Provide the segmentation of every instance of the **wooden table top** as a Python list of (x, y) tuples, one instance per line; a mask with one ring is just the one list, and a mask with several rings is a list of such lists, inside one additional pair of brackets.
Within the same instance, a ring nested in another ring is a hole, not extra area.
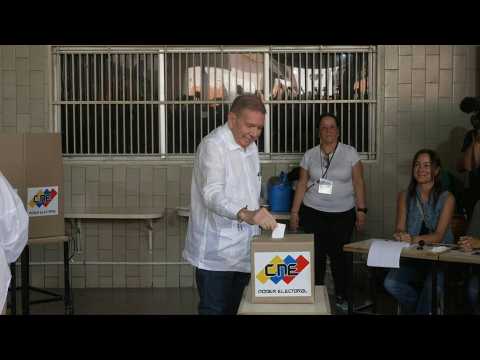
[[(415, 245), (408, 248), (404, 248), (401, 253), (401, 257), (408, 258), (420, 259), (433, 260), (438, 260), (440, 254), (431, 252), (432, 246), (424, 246), (423, 250), (417, 250), (417, 246)], [(347, 244), (343, 248), (345, 252), (359, 253), (368, 254), (371, 245), (374, 239), (370, 239), (361, 241)]]
[(68, 236), (53, 236), (49, 237), (28, 238), (28, 243), (29, 245), (36, 244), (46, 244), (59, 243), (68, 242), (69, 238)]
[(479, 250), (475, 250), (471, 252), (464, 252), (460, 250), (449, 250), (439, 255), (439, 260), (445, 262), (465, 263), (468, 264), (480, 264), (480, 254), (474, 255), (473, 253), (479, 252)]

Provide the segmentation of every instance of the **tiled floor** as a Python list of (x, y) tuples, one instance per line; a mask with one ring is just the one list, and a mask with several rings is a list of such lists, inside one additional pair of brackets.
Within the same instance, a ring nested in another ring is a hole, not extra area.
[[(79, 315), (192, 315), (197, 314), (198, 295), (196, 288), (179, 288), (131, 289), (118, 288), (114, 289), (74, 289), (74, 314)], [(30, 314), (35, 315), (64, 315), (64, 305), (62, 301), (30, 305)], [(394, 314), (392, 303), (379, 294), (378, 312), (385, 314)], [(45, 299), (45, 296), (31, 291), (31, 300)], [(21, 314), (21, 295), (18, 291), (17, 300), (17, 314)], [(335, 314), (334, 298), (330, 294), (331, 313)], [(356, 300), (357, 305), (364, 303), (363, 297), (357, 295)], [(55, 292), (62, 293), (64, 289), (49, 289)]]
[[(144, 289), (74, 289), (74, 313), (77, 315), (140, 315), (144, 314), (167, 315), (192, 315), (197, 314), (198, 295), (196, 288), (166, 288)], [(64, 306), (62, 301), (38, 304), (33, 304), (29, 307), (31, 315), (54, 314), (64, 314)], [(31, 291), (31, 300), (43, 299), (46, 296)], [(18, 291), (17, 300), (17, 314), (21, 314), (21, 295)], [(62, 293), (64, 289), (51, 289), (51, 291)], [(330, 295), (330, 304), (334, 304), (334, 299)], [(332, 314), (336, 313), (335, 312), (334, 306), (331, 307)]]
[[(73, 305), (75, 315), (133, 315), (151, 314), (162, 315), (180, 315), (197, 314), (197, 305), (198, 299), (197, 290), (193, 288), (169, 288), (141, 289), (125, 289), (74, 289), (73, 293), (74, 299)], [(64, 314), (64, 306), (62, 301), (30, 305), (30, 313), (34, 315), (37, 314)], [(21, 300), (20, 293), (18, 293), (17, 300), (17, 314), (21, 314)], [(45, 296), (31, 292), (31, 300), (35, 300), (45, 298)], [(62, 293), (64, 289), (54, 289), (50, 291)]]

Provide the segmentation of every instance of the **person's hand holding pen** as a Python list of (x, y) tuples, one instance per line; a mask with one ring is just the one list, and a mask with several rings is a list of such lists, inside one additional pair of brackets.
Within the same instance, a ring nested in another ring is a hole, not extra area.
[(395, 240), (400, 241), (412, 243), (413, 241), (413, 237), (409, 234), (406, 232), (401, 231), (394, 233), (393, 236)]
[(264, 208), (263, 207), (257, 210), (248, 210), (246, 206), (238, 212), (237, 216), (240, 221), (243, 221), (251, 225), (259, 225), (262, 229), (267, 230), (273, 230), (278, 224), (269, 211)]
[(471, 252), (473, 249), (473, 242), (474, 238), (470, 236), (461, 236), (458, 242), (458, 243), (460, 246), (462, 251), (469, 252)]

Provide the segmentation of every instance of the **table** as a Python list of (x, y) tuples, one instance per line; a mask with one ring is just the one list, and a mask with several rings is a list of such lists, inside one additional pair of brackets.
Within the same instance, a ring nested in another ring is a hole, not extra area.
[(325, 286), (315, 286), (315, 303), (311, 304), (257, 304), (251, 303), (251, 292), (249, 286), (245, 289), (242, 300), (237, 313), (239, 315), (331, 315), (330, 305), (327, 290)]
[[(450, 270), (449, 268), (453, 265), (465, 265), (480, 266), (480, 255), (472, 253), (478, 252), (478, 249), (471, 252), (466, 252), (459, 250), (450, 250), (440, 254), (439, 259), (440, 264), (445, 268), (444, 274), (445, 278), (444, 279), (445, 284), (444, 298), (446, 299), (450, 298), (447, 295), (449, 288), (446, 284), (449, 284), (451, 279), (449, 279), (450, 275)], [(445, 309), (450, 309), (447, 305)]]
[(443, 262), (452, 263), (461, 263), (475, 265), (480, 265), (480, 255), (474, 255), (471, 253), (478, 251), (477, 249), (472, 252), (464, 252), (460, 250), (449, 250), (439, 255), (439, 261)]
[(100, 208), (90, 209), (66, 209), (64, 217), (70, 221), (74, 229), (75, 237), (78, 248), (80, 252), (79, 244), (80, 244), (79, 238), (81, 233), (81, 219), (106, 220), (144, 220), (147, 226), (149, 243), (149, 252), (153, 252), (153, 221), (163, 218), (164, 214), (163, 210), (156, 209), (120, 208)]
[[(290, 213), (288, 212), (271, 212), (272, 216), (277, 220), (290, 220)], [(178, 216), (188, 218), (190, 215), (190, 209), (191, 208), (182, 206), (183, 207), (178, 207), (176, 208), (177, 214)]]
[[(69, 236), (51, 236), (53, 237), (29, 238), (28, 242), (21, 254), (21, 287), (22, 309), (22, 314), (27, 315), (30, 313), (30, 304), (42, 303), (54, 301), (64, 300), (66, 314), (73, 314), (73, 309), (72, 296), (70, 282), (70, 262), (71, 258), (69, 255)], [(63, 243), (64, 261), (64, 294), (62, 295), (42, 289), (30, 286), (30, 279), (29, 274), (30, 266), (29, 245), (44, 245), (53, 243)], [(11, 302), (12, 314), (16, 314), (16, 270), (15, 263), (11, 263), (10, 267), (12, 275), (11, 283), (10, 287), (11, 291)], [(30, 301), (30, 290), (42, 293), (51, 297), (50, 299), (46, 299)]]
[[(419, 261), (427, 261), (431, 264), (432, 280), (432, 314), (437, 315), (437, 294), (436, 290), (437, 286), (437, 275), (439, 258), (440, 254), (431, 252), (432, 246), (426, 246), (422, 250), (418, 250), (416, 246), (402, 249), (401, 258), (406, 258), (415, 259)], [(347, 284), (348, 294), (348, 313), (353, 315), (354, 311), (353, 306), (353, 253), (368, 254), (369, 248), (374, 239), (369, 239), (344, 245), (343, 250), (349, 254), (347, 261), (349, 267), (347, 273), (348, 280)], [(376, 313), (376, 303), (374, 268), (371, 268), (371, 290), (373, 293), (373, 312)]]

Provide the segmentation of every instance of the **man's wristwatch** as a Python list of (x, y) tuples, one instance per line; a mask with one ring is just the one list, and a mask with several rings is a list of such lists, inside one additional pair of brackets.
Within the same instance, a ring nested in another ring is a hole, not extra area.
[(367, 208), (357, 208), (357, 213), (359, 211), (364, 213), (367, 214), (368, 210)]

